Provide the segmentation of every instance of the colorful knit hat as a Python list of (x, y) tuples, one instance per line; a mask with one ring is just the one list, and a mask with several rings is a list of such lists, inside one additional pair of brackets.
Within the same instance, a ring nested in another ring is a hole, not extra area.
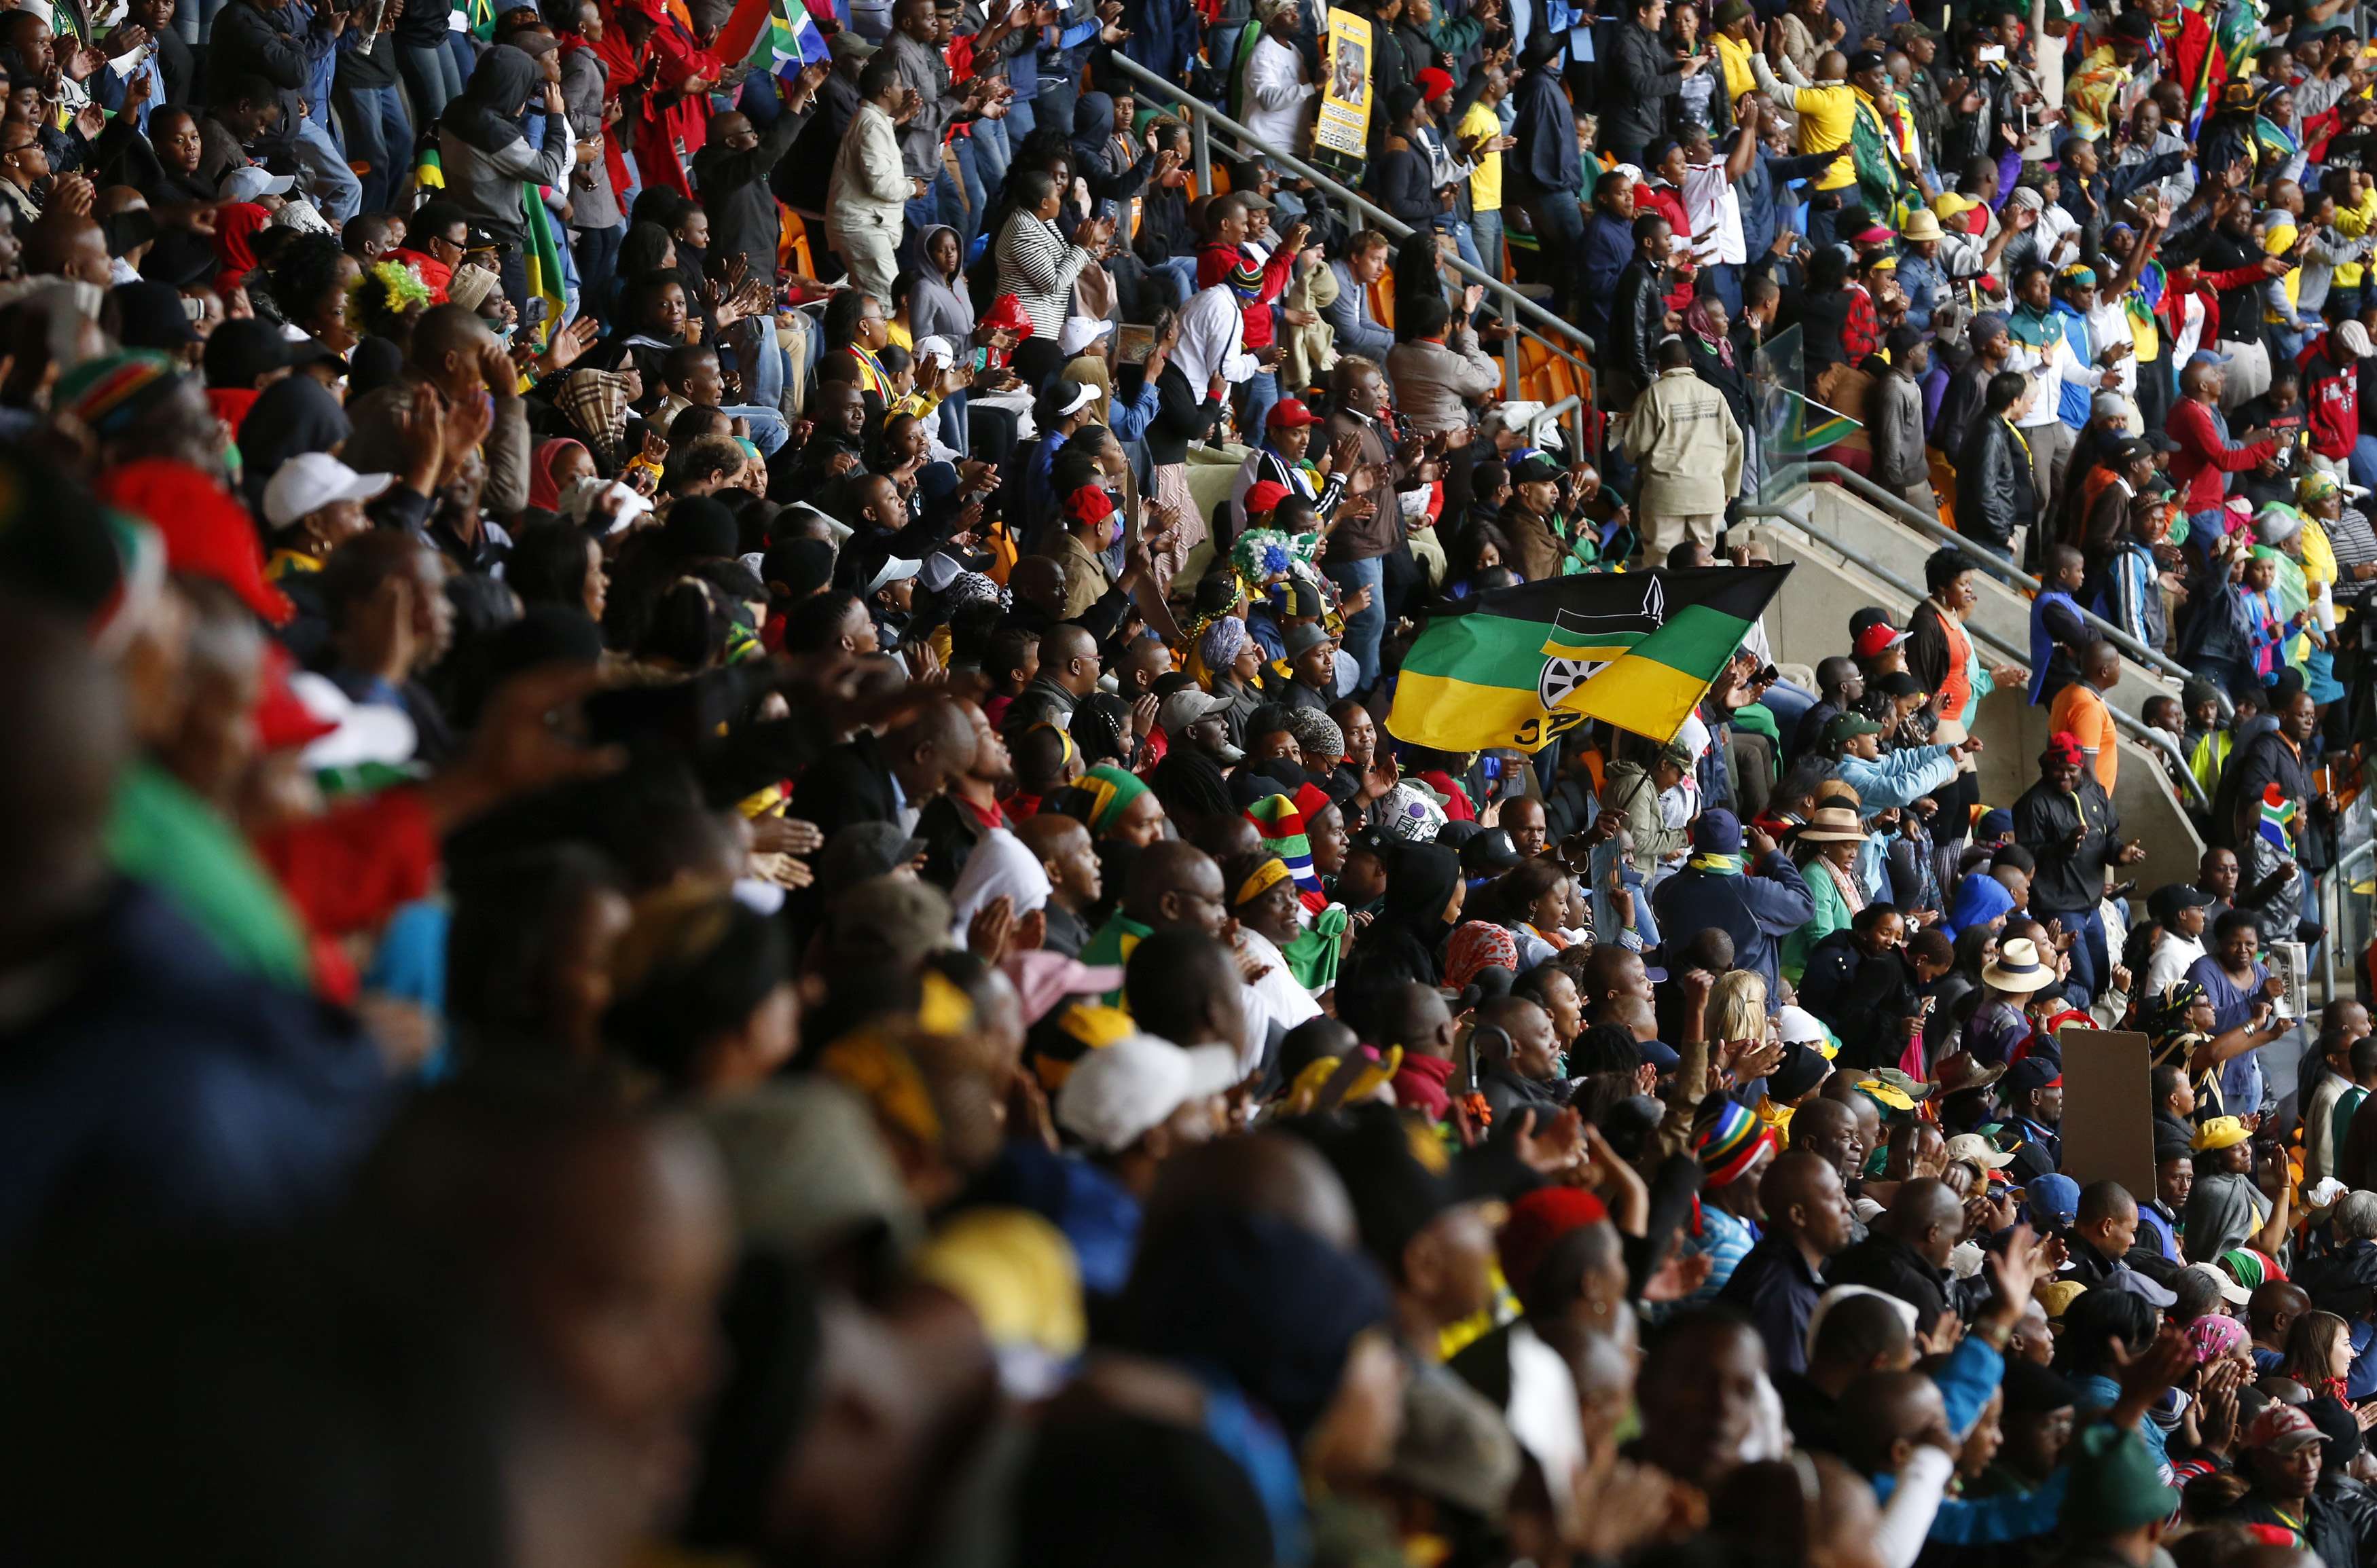
[(1090, 769), (1052, 801), (1053, 808), (1082, 822), (1095, 838), (1105, 836), (1135, 801), (1149, 791), (1144, 782), (1126, 770), (1110, 765), (1102, 765)]
[(1693, 1151), (1703, 1168), (1703, 1188), (1722, 1187), (1739, 1178), (1773, 1143), (1773, 1135), (1753, 1110), (1732, 1100), (1719, 1100), (1717, 1113), (1694, 1135)]
[(1325, 892), (1312, 863), (1308, 829), (1309, 816), (1330, 803), (1326, 794), (1308, 784), (1300, 785), (1295, 798), (1282, 793), (1267, 796), (1247, 808), (1244, 816), (1264, 840), (1264, 847), (1282, 860), (1296, 881), (1301, 898), (1315, 913), (1326, 904)]
[(52, 400), (54, 409), (73, 415), (95, 434), (108, 437), (127, 433), (137, 422), (156, 409), (181, 384), (177, 364), (164, 353), (145, 350), (129, 350), (99, 356), (66, 371), (57, 381)]

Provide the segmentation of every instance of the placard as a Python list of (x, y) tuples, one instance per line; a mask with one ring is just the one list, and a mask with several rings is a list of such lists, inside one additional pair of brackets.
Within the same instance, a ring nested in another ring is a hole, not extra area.
[(2096, 1180), (2115, 1179), (2141, 1202), (2150, 1202), (2156, 1191), (2153, 1116), (2149, 1088), (2150, 1038), (2141, 1033), (2098, 1030), (2068, 1025), (2058, 1033), (2062, 1062), (2061, 1170), (2084, 1187)]
[(1348, 11), (1332, 7), (1328, 12), (1329, 57), (1326, 88), (1319, 113), (1315, 139), (1316, 148), (1358, 160), (1367, 157), (1372, 101), (1371, 71), (1373, 36), (1371, 21)]
[(2268, 974), (2280, 979), (2284, 989), (2275, 1002), (2274, 1012), (2277, 1020), (2299, 1023), (2308, 1016), (2308, 962), (2305, 945), (2296, 940), (2264, 943), (2261, 955)]

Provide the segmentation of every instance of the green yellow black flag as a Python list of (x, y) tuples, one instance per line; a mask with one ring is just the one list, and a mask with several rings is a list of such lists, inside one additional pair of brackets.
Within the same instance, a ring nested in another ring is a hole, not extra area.
[(1675, 736), (1791, 569), (1787, 566), (1572, 575), (1488, 592), (1436, 613), (1404, 657), (1387, 728), (1399, 740), (1454, 752), (1493, 748), (1538, 749), (1559, 733), (1595, 718), (1661, 741)]

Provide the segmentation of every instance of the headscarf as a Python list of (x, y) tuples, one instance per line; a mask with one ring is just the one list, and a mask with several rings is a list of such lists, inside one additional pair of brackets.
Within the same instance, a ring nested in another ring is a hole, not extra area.
[(538, 444), (532, 456), (528, 501), (530, 507), (555, 512), (560, 510), (560, 495), (558, 484), (554, 475), (554, 468), (559, 457), (568, 449), (587, 449), (583, 443), (569, 437), (550, 437)]
[(1095, 838), (1105, 837), (1134, 802), (1148, 792), (1147, 784), (1134, 774), (1119, 767), (1102, 764), (1088, 771), (1051, 800), (1048, 808), (1081, 820)]
[(1177, 338), (1169, 364), (1179, 370), (1194, 394), (1200, 397), (1213, 376), (1241, 349), (1244, 318), (1238, 300), (1226, 285), (1217, 285), (1197, 293), (1180, 313)]
[(598, 461), (614, 471), (619, 463), (619, 448), (626, 436), (628, 403), (626, 377), (618, 373), (579, 368), (569, 373), (555, 401), (586, 436)]
[(289, 459), (305, 454), (330, 451), (352, 436), (352, 423), (335, 396), (314, 376), (295, 373), (271, 384), (258, 397), (240, 426), (238, 439), (245, 489), (251, 508), (260, 511), (265, 488)]
[(2182, 979), (2168, 984), (2149, 1004), (2145, 1017), (2148, 1031), (2157, 1036), (2180, 1033), (2185, 1028), (2189, 1012), (2208, 995), (2202, 983)]
[(2056, 763), (2080, 765), (2084, 763), (2085, 749), (2077, 736), (2068, 731), (2057, 731), (2050, 736), (2041, 755), (2042, 763)]
[(182, 378), (175, 361), (164, 354), (149, 350), (123, 350), (82, 362), (58, 377), (50, 401), (54, 410), (73, 414), (86, 428), (102, 437), (126, 435), (178, 389)]
[(1205, 630), (1199, 641), (1199, 653), (1207, 673), (1207, 685), (1210, 689), (1212, 678), (1227, 671), (1249, 640), (1249, 635), (1243, 621), (1235, 616), (1224, 615), (1212, 622)]
[(2254, 1249), (2240, 1247), (2231, 1249), (2220, 1254), (2218, 1262), (2227, 1268), (2238, 1284), (2250, 1291), (2267, 1282), (2287, 1280), (2287, 1276), (2267, 1255)]
[(993, 828), (973, 848), (950, 894), (954, 915), (953, 940), (962, 943), (967, 927), (978, 912), (1001, 895), (1009, 898), (1016, 917), (1045, 907), (1052, 887), (1042, 862), (1014, 833), (1004, 828)]
[(484, 153), (496, 153), (523, 139), (520, 120), (541, 74), (534, 59), (522, 49), (499, 43), (483, 54), (460, 93), (448, 104), (438, 122), (439, 129)]
[(218, 266), (216, 291), (227, 294), (243, 281), (258, 265), (253, 244), (255, 235), (267, 225), (269, 215), (263, 207), (253, 203), (231, 203), (219, 209), (213, 246)]
[(1408, 840), (1400, 844), (1389, 865), (1387, 886), (1381, 908), (1357, 940), (1356, 955), (1377, 980), (1400, 976), (1433, 985), (1440, 975), (1437, 953), (1446, 935), (1444, 914), (1463, 879), (1457, 852), (1427, 841)]
[(1689, 332), (1726, 367), (1732, 367), (1735, 364), (1733, 346), (1728, 336), (1717, 329), (1711, 305), (1714, 296), (1705, 295), (1695, 298), (1683, 314), (1683, 323)]
[(2245, 1328), (2235, 1319), (2227, 1315), (2214, 1314), (2196, 1319), (2185, 1329), (2186, 1336), (2198, 1364), (2206, 1363), (2228, 1356), (2249, 1342)]
[(1458, 927), (1448, 943), (1443, 976), (1444, 986), (1454, 990), (1465, 989), (1481, 971), (1491, 966), (1505, 969), (1515, 975), (1520, 965), (1515, 939), (1509, 929), (1493, 922), (1469, 920)]

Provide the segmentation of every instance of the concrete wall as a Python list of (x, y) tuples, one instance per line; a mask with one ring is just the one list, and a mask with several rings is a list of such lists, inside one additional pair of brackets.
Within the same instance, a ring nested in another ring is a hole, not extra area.
[[(1878, 575), (1877, 569), (1918, 590), (1930, 543), (1834, 485), (1813, 486), (1814, 525), (1845, 548), (1838, 548), (1786, 523), (1762, 519), (1752, 531), (1774, 559), (1797, 567), (1764, 617), (1776, 661), (1809, 664), (1846, 649), (1848, 618), (1860, 606), (1881, 605), (1903, 625), (1916, 600)], [(2124, 736), (2115, 798), (2125, 838), (2147, 846), (2148, 859), (2122, 873), (2147, 888), (2192, 878), (2204, 846), (2149, 748)], [(1974, 731), (1985, 745), (1977, 760), (1983, 803), (2007, 807), (2037, 778), (2037, 758), (2049, 734), (2046, 710), (2030, 708), (2019, 691), (1994, 694), (1980, 704)], [(1983, 635), (1979, 651), (1986, 663), (2006, 662), (1986, 640), (1993, 635), (2013, 649), (2027, 649), (2029, 601), (1983, 573), (1979, 599), (1967, 626)], [(2117, 709), (2134, 714), (2148, 696), (2175, 689), (2139, 666), (2125, 664), (2123, 679), (2108, 697)]]

